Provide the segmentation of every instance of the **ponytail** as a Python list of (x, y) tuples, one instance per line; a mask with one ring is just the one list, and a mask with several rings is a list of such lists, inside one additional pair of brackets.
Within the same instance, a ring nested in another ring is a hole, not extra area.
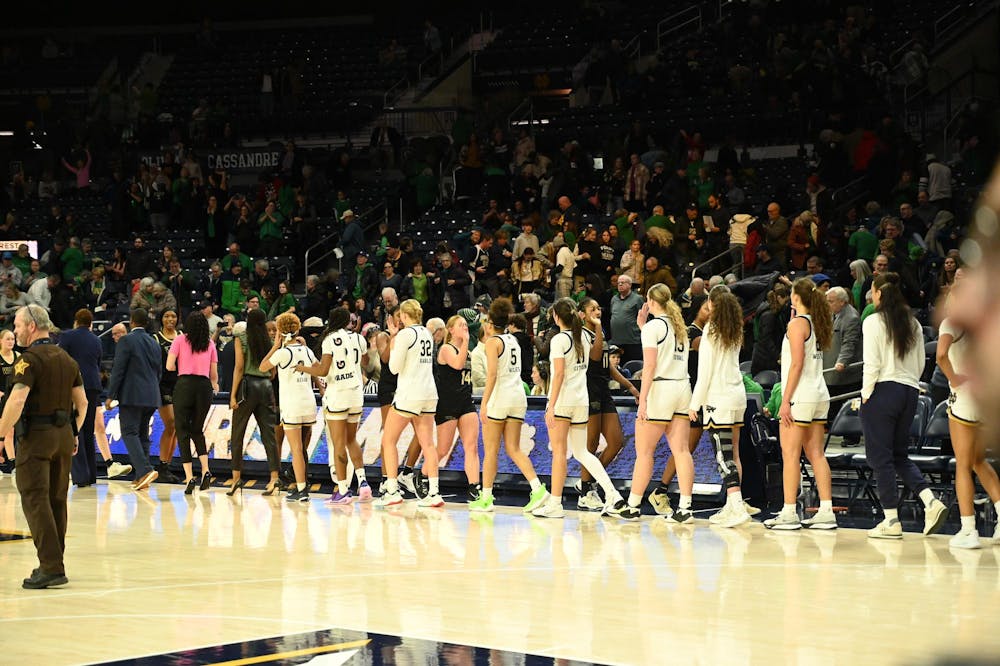
[(878, 290), (880, 303), (876, 311), (883, 319), (889, 341), (893, 345), (897, 358), (903, 359), (917, 342), (917, 333), (913, 323), (911, 311), (900, 288), (900, 276), (892, 271), (878, 275), (873, 282), (873, 289)]
[(574, 348), (576, 352), (578, 361), (582, 361), (585, 355), (583, 347), (582, 330), (582, 322), (579, 316), (577, 316), (578, 309), (576, 304), (571, 298), (565, 297), (558, 300), (552, 307), (552, 311), (558, 320), (569, 328), (571, 333)]
[(662, 283), (657, 283), (646, 290), (647, 299), (651, 300), (658, 304), (662, 309), (671, 329), (673, 330), (676, 341), (681, 345), (686, 345), (688, 341), (687, 330), (681, 311), (677, 303), (672, 300), (671, 292), (668, 286)]
[(827, 303), (825, 293), (818, 289), (811, 278), (806, 277), (796, 280), (793, 284), (792, 290), (799, 298), (811, 317), (813, 329), (815, 334), (817, 347), (822, 350), (828, 349), (832, 343), (833, 333), (833, 325), (832, 314)]

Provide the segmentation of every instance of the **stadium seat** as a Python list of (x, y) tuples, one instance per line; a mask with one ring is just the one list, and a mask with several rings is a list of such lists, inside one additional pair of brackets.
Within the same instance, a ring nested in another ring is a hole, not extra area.
[(623, 369), (629, 372), (632, 377), (637, 377), (641, 378), (641, 373), (643, 365), (643, 361), (639, 360), (632, 360), (624, 363)]
[(754, 381), (767, 390), (770, 390), (774, 385), (780, 381), (780, 375), (777, 371), (769, 370), (763, 370), (753, 377)]

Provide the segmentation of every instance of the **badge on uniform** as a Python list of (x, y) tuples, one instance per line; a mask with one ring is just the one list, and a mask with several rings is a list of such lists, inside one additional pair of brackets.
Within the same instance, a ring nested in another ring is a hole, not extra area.
[(27, 368), (30, 367), (30, 364), (22, 358), (18, 362), (14, 364), (15, 375), (22, 375)]

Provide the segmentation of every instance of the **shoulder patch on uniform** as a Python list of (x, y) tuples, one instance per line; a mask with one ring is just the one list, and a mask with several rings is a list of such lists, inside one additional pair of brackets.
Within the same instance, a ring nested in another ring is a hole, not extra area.
[(30, 365), (27, 361), (21, 358), (18, 362), (14, 364), (15, 375), (22, 375), (24, 372)]

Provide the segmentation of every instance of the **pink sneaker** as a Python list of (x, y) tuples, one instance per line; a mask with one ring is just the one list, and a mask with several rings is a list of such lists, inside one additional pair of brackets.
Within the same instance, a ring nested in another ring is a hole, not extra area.
[(363, 481), (359, 486), (358, 493), (358, 501), (362, 503), (367, 503), (372, 501), (373, 496), (372, 491), (367, 481)]

